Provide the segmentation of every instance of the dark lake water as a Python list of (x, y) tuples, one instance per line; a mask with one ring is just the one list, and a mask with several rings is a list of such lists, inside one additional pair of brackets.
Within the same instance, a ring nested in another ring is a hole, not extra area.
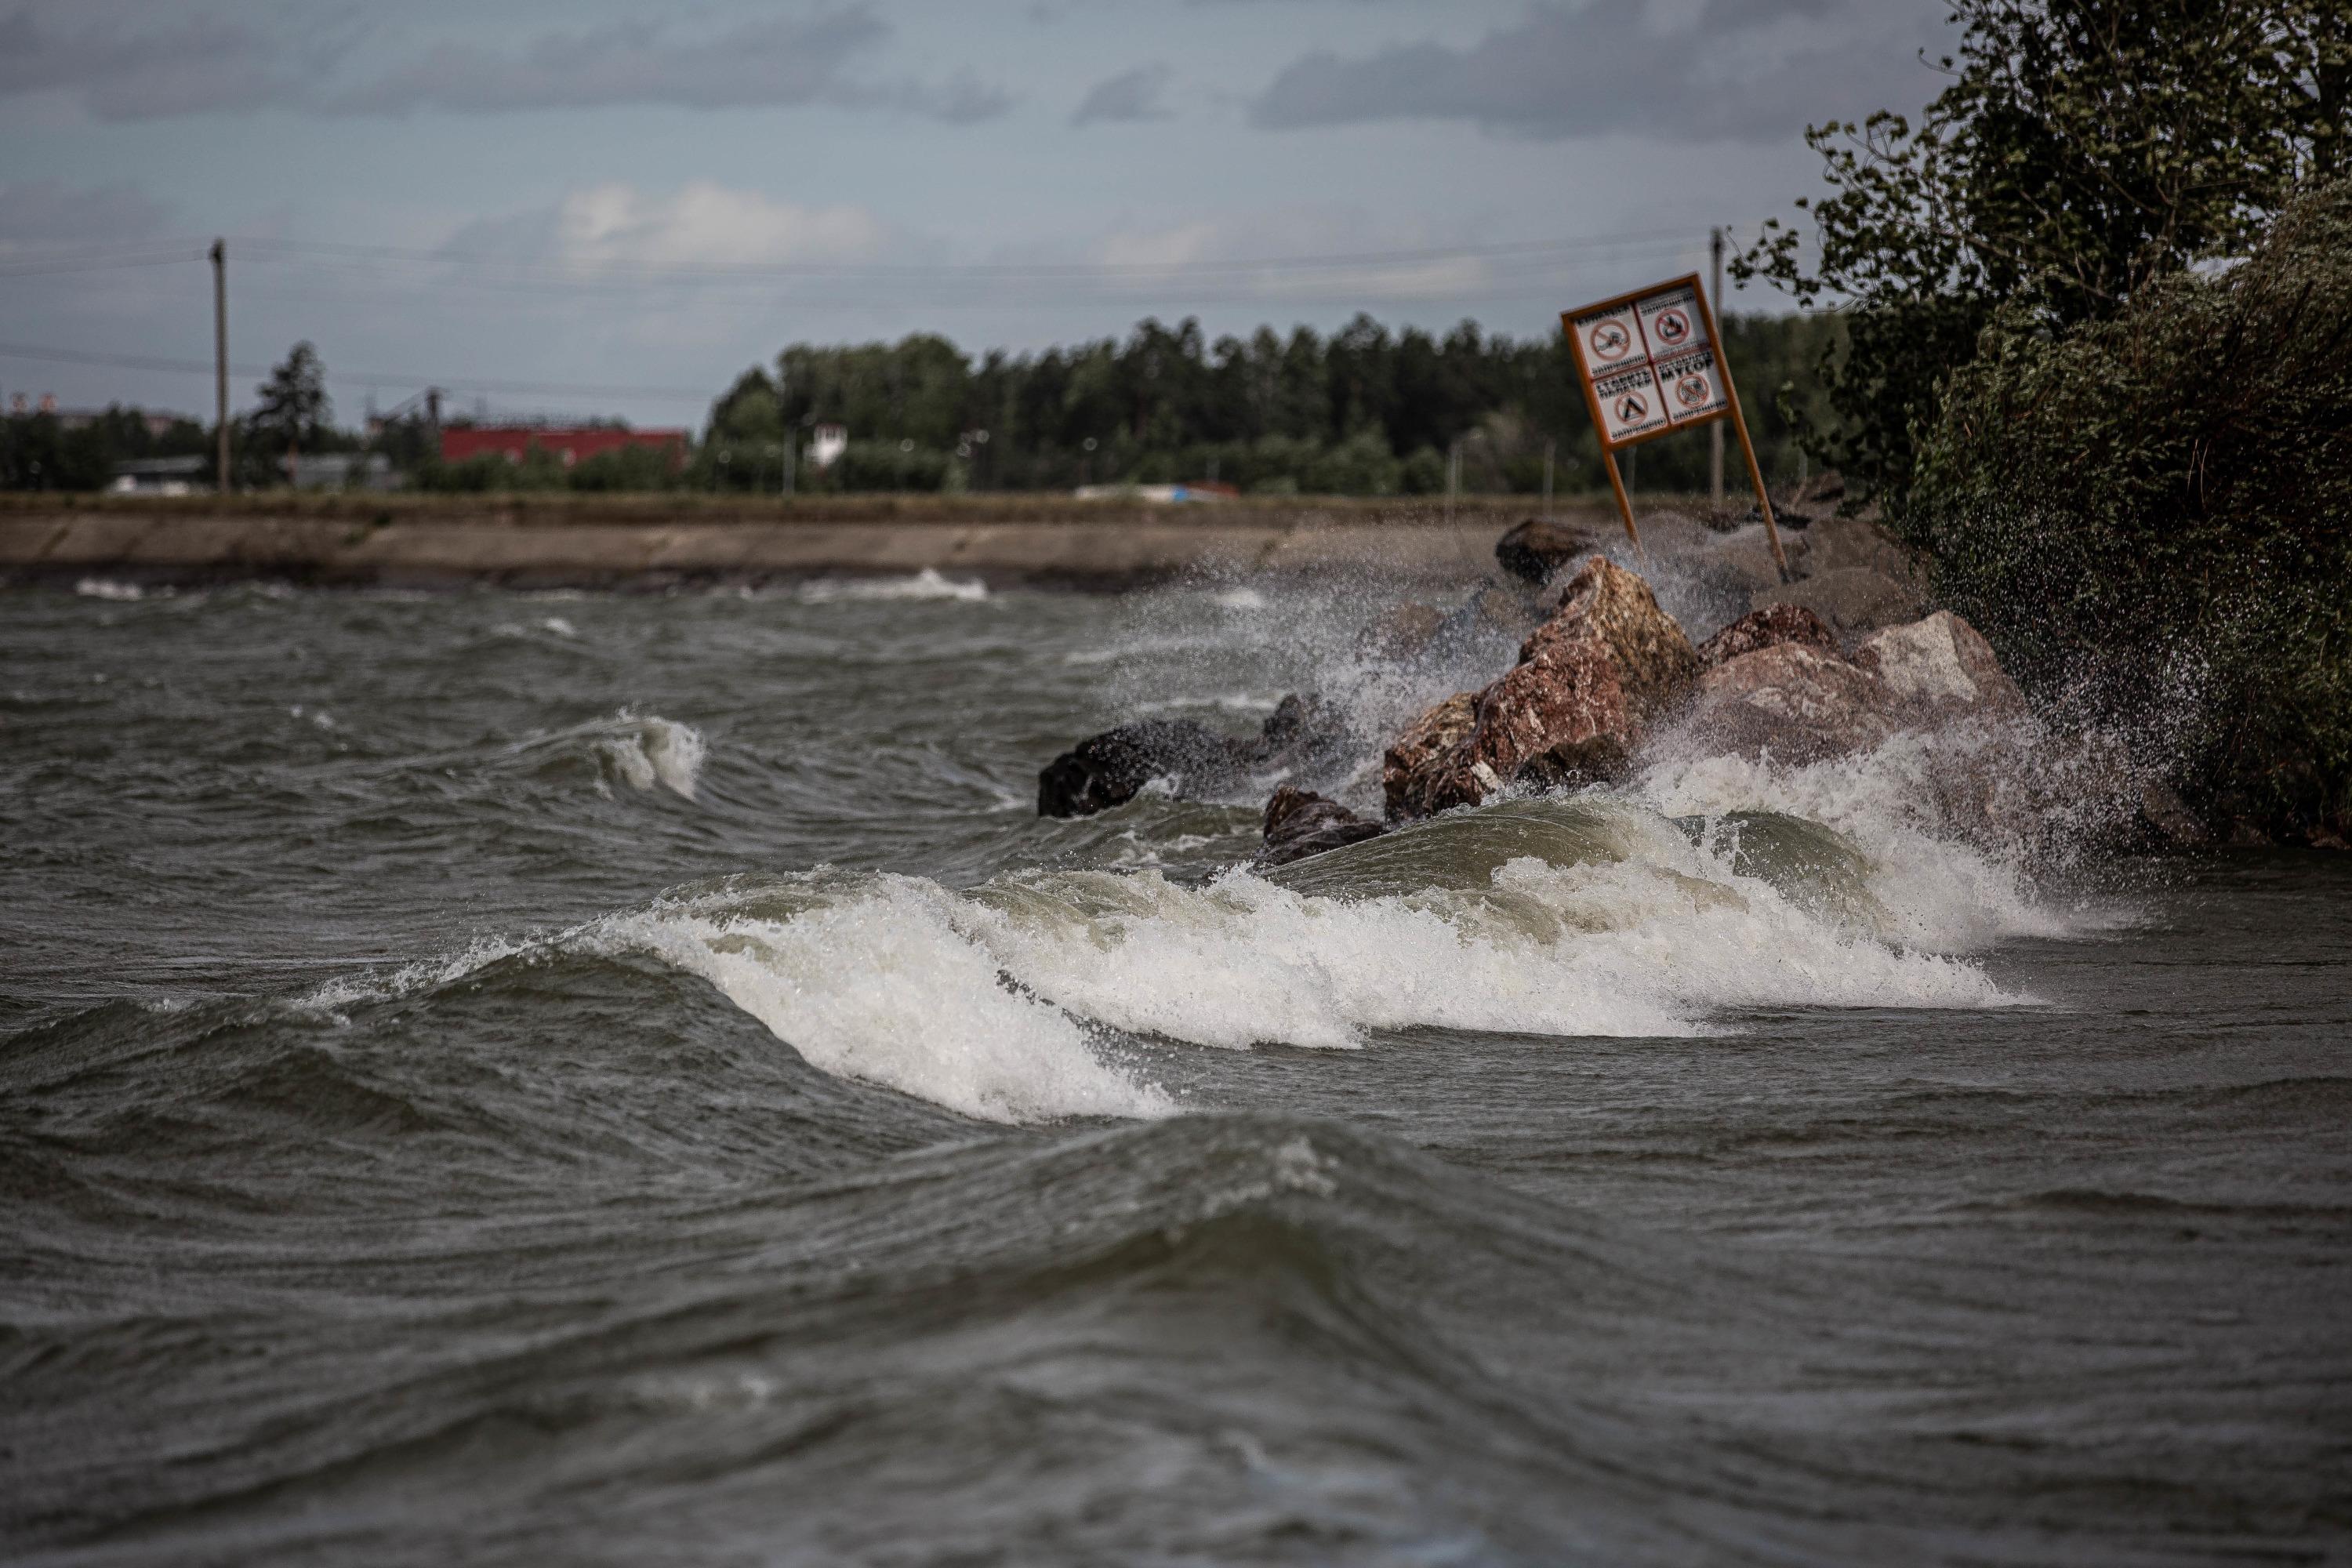
[(1291, 689), (1333, 693), (1367, 739), (1326, 788), (1367, 801), (1387, 727), (1509, 658), (1500, 642), (1407, 676), (1356, 653), (1365, 591), (1214, 585), (1106, 599), (921, 580), (677, 597), (26, 589), (0, 598), (0, 1557), (34, 1563), (2267, 1563), (2352, 1559), (2352, 858), (2305, 853), (2018, 866), (1940, 829), (1915, 750), (1791, 772), (1716, 757), (1654, 768), (1617, 791), (1503, 805), (1258, 878), (1255, 797), (1203, 805), (1154, 795), (1082, 823), (1035, 817), (1036, 769), (1081, 734), (1145, 712), (1246, 727)]

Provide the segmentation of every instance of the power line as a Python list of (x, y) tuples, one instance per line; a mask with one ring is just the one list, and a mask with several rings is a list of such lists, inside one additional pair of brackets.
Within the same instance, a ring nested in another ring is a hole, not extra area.
[[(501, 394), (657, 397), (707, 403), (715, 395), (710, 389), (580, 383), (541, 383), (489, 378), (435, 377), (401, 373), (330, 370), (329, 379), (407, 384), (430, 384), (458, 391)], [(0, 343), (0, 357), (67, 363), (212, 375), (215, 367), (212, 363), (148, 356), (98, 353), (13, 343)], [(268, 375), (276, 367), (234, 363), (228, 368), (237, 375)]]

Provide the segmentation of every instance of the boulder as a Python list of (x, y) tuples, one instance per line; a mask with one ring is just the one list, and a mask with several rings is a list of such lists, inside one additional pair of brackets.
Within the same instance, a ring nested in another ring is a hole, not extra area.
[(1687, 715), (1675, 731), (1676, 749), (1698, 754), (1770, 754), (1780, 761), (1803, 764), (1875, 747), (1892, 737), (1899, 727), (1892, 712), (1895, 706), (1883, 679), (1836, 653), (1802, 641), (1783, 641), (1727, 658), (1704, 674)]
[(2005, 720), (2024, 718), (2029, 709), (2022, 693), (2000, 665), (1990, 644), (1962, 617), (1944, 610), (1912, 623), (1885, 628), (1864, 639), (1855, 648), (1854, 663), (1878, 676), (1906, 711), (1902, 717), (1914, 725), (1929, 725), (1969, 714)]
[(1595, 557), (1562, 590), (1553, 615), (1521, 645), (1521, 662), (1539, 663), (1551, 654), (1592, 644), (1612, 661), (1635, 719), (1648, 721), (1680, 702), (1700, 670), (1696, 653), (1677, 623), (1662, 610), (1644, 579), (1604, 559)]
[(1458, 691), (1423, 714), (1384, 752), (1382, 780), (1387, 813), (1391, 818), (1426, 816), (1431, 809), (1421, 797), (1421, 787), (1433, 778), (1436, 762), (1467, 737), (1475, 724), (1478, 693)]
[(1792, 583), (1758, 588), (1750, 600), (1758, 610), (1783, 605), (1807, 608), (1840, 633), (1851, 636), (1914, 619), (1922, 612), (1918, 596), (1906, 584), (1873, 566), (1819, 567), (1818, 560), (1811, 574)]
[(1237, 780), (1242, 767), (1239, 743), (1191, 720), (1149, 720), (1124, 724), (1086, 739), (1048, 763), (1040, 774), (1038, 812), (1041, 816), (1070, 817), (1088, 816), (1126, 803), (1155, 778), (1170, 778), (1188, 791), (1212, 790)]
[(1155, 779), (1168, 779), (1180, 797), (1199, 799), (1231, 794), (1250, 775), (1268, 773), (1313, 773), (1343, 761), (1351, 740), (1341, 714), (1318, 696), (1285, 696), (1254, 738), (1223, 736), (1190, 719), (1134, 721), (1092, 736), (1051, 761), (1040, 773), (1039, 815), (1048, 816), (1083, 816), (1122, 805)]
[(1519, 664), (1474, 697), (1460, 693), (1423, 716), (1386, 754), (1382, 776), (1387, 809), (1391, 817), (1413, 817), (1478, 802), (1517, 778), (1549, 785), (1607, 779), (1622, 771), (1643, 731), (1680, 703), (1699, 671), (1698, 655), (1640, 577), (1596, 556), (1567, 584), (1554, 615), (1522, 643)]
[(1281, 865), (1389, 832), (1386, 825), (1363, 819), (1343, 805), (1322, 795), (1286, 784), (1277, 788), (1264, 810), (1264, 843), (1254, 864), (1261, 868)]
[(1778, 605), (1753, 611), (1720, 629), (1696, 649), (1703, 668), (1712, 668), (1739, 656), (1780, 644), (1795, 643), (1810, 647), (1827, 655), (1843, 656), (1835, 635), (1813, 612), (1800, 605)]
[(1530, 516), (1511, 528), (1497, 542), (1494, 552), (1504, 570), (1518, 579), (1539, 585), (1595, 547), (1595, 538), (1589, 529)]

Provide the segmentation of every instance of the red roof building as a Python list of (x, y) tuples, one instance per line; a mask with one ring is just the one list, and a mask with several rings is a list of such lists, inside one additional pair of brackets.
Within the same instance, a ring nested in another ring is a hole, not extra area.
[(441, 437), (441, 460), (453, 464), (486, 455), (500, 456), (520, 464), (532, 446), (555, 456), (566, 468), (602, 453), (631, 447), (669, 448), (673, 468), (684, 463), (689, 432), (680, 428), (626, 428), (613, 426), (471, 426), (444, 427)]

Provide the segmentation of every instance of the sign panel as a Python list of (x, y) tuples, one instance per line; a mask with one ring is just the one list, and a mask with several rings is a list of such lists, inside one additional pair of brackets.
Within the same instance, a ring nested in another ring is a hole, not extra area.
[(1732, 406), (1711, 319), (1698, 295), (1696, 278), (1685, 278), (1601, 302), (1563, 317), (1588, 390), (1590, 408), (1611, 450), (1676, 428), (1727, 416)]
[(1654, 366), (1668, 416), (1677, 425), (1701, 422), (1727, 412), (1728, 405), (1718, 361), (1711, 351), (1704, 347), (1673, 358), (1661, 358)]
[(1667, 429), (1671, 419), (1657, 378), (1649, 364), (1642, 363), (1630, 369), (1594, 381), (1604, 436), (1612, 446), (1623, 445), (1641, 437)]

